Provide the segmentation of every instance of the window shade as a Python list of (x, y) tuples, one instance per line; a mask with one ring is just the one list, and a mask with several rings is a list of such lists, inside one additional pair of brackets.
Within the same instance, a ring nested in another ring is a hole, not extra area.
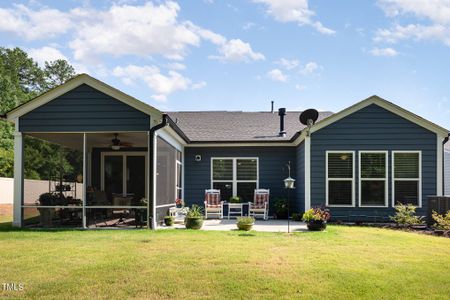
[(233, 160), (229, 159), (214, 159), (213, 162), (213, 180), (233, 180)]
[(386, 157), (385, 153), (361, 153), (361, 162), (360, 160), (361, 166), (361, 178), (386, 178)]
[(254, 159), (238, 159), (237, 162), (237, 180), (256, 180), (257, 178), (257, 167), (256, 160)]
[(353, 178), (353, 153), (328, 153), (328, 178)]
[(419, 178), (419, 153), (394, 153), (394, 178)]

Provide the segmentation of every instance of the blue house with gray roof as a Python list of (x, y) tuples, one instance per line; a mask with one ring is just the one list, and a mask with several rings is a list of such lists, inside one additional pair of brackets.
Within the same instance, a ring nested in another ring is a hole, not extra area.
[[(283, 180), (287, 175), (287, 163), (291, 164), (291, 176), (296, 179), (296, 188), (291, 198), (291, 204), (295, 211), (302, 212), (314, 206), (328, 206), (335, 220), (386, 221), (393, 212), (395, 203), (410, 203), (416, 205), (419, 214), (425, 215), (427, 210), (427, 196), (444, 194), (444, 145), (448, 138), (448, 130), (377, 96), (372, 96), (336, 113), (320, 112), (317, 122), (309, 128), (299, 122), (299, 112), (283, 110), (260, 112), (222, 111), (203, 111), (163, 112), (87, 75), (83, 74), (7, 113), (4, 117), (15, 124), (15, 170), (14, 226), (40, 226), (44, 215), (48, 215), (53, 226), (96, 227), (126, 224), (127, 219), (134, 219), (133, 225), (141, 224), (154, 228), (175, 204), (175, 199), (183, 199), (187, 205), (203, 203), (205, 189), (220, 189), (223, 201), (232, 196), (239, 196), (245, 201), (251, 201), (256, 188), (270, 189), (272, 206), (275, 198), (286, 198)], [(63, 196), (46, 203), (29, 195), (24, 176), (25, 157), (23, 150), (29, 138), (37, 138), (79, 153), (78, 167), (80, 175), (71, 180), (67, 178), (49, 179), (49, 191)]]

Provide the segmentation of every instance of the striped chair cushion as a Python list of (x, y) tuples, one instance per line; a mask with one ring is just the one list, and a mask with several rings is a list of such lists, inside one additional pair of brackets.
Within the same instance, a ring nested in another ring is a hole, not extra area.
[(259, 209), (265, 208), (265, 204), (267, 203), (269, 198), (269, 194), (263, 193), (259, 194), (255, 194), (254, 203), (252, 206), (252, 208)]
[(220, 203), (220, 194), (216, 193), (205, 193), (205, 199), (207, 207), (217, 208), (221, 206)]

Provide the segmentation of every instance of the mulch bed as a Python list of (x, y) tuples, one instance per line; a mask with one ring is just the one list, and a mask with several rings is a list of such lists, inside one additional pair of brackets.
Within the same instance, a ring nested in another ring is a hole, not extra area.
[(357, 226), (362, 227), (373, 227), (389, 229), (394, 230), (398, 230), (407, 232), (437, 236), (443, 237), (450, 238), (450, 230), (447, 231), (443, 230), (437, 230), (432, 227), (429, 227), (425, 225), (421, 226), (401, 226), (394, 223), (364, 223), (336, 222), (335, 225)]

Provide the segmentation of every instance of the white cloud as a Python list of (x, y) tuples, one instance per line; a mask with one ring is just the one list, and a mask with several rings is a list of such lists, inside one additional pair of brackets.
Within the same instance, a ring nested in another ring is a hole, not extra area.
[(398, 53), (395, 49), (391, 48), (374, 48), (368, 52), (371, 52), (369, 53), (375, 56), (382, 56), (393, 57), (398, 55)]
[(63, 59), (67, 61), (71, 65), (72, 65), (77, 73), (89, 73), (88, 68), (84, 65), (77, 62), (73, 62), (68, 58), (59, 50), (54, 47), (45, 46), (40, 48), (32, 48), (27, 50), (28, 54), (37, 62), (39, 66), (43, 67), (45, 66), (45, 62), (49, 62), (54, 61), (59, 59)]
[(50, 62), (59, 59), (63, 59), (67, 61), (68, 61), (68, 58), (57, 49), (52, 47), (45, 46), (41, 48), (32, 48), (27, 51), (28, 53), (41, 67), (44, 66), (46, 61)]
[(28, 8), (23, 5), (14, 5), (11, 9), (0, 8), (0, 32), (11, 32), (20, 37), (31, 40), (44, 40), (67, 33), (69, 46), (73, 51), (74, 59), (83, 63), (100, 64), (103, 56), (107, 55), (115, 57), (134, 56), (147, 58), (157, 55), (173, 60), (183, 60), (189, 53), (190, 48), (200, 46), (204, 40), (217, 46), (222, 60), (239, 61), (261, 60), (264, 56), (260, 53), (254, 52), (249, 44), (238, 39), (229, 40), (222, 35), (196, 25), (190, 21), (180, 20), (179, 13), (180, 7), (176, 2), (170, 1), (153, 3), (149, 2), (142, 5), (128, 5), (129, 1), (116, 2), (110, 7), (102, 10), (84, 7), (78, 7), (66, 12), (41, 6), (37, 9)]
[(128, 55), (147, 57), (158, 54), (170, 59), (181, 60), (186, 55), (188, 46), (198, 46), (200, 42), (200, 36), (190, 28), (190, 24), (177, 22), (178, 12), (180, 8), (178, 4), (173, 2), (168, 2), (158, 5), (149, 2), (142, 6), (131, 6), (127, 5), (119, 6), (113, 5), (109, 10), (96, 12), (96, 17), (92, 20), (86, 20), (79, 25), (75, 38), (69, 45), (74, 51), (75, 58), (84, 61), (96, 61), (98, 55), (107, 54), (118, 57)]
[(206, 86), (206, 82), (193, 83), (189, 78), (185, 77), (179, 73), (171, 70), (165, 75), (160, 72), (159, 68), (147, 65), (145, 66), (128, 65), (124, 67), (119, 66), (114, 68), (113, 75), (120, 78), (126, 85), (134, 84), (139, 81), (145, 82), (155, 93), (150, 97), (158, 101), (166, 101), (169, 95), (175, 92), (190, 89), (198, 89)]
[(249, 43), (246, 43), (239, 39), (232, 39), (223, 44), (219, 49), (221, 56), (210, 56), (210, 58), (215, 59), (232, 62), (248, 62), (252, 61), (265, 60), (265, 56), (261, 53), (253, 51)]
[(185, 70), (186, 68), (187, 67), (183, 64), (176, 62), (172, 63), (170, 63), (167, 65), (168, 69), (173, 70)]
[(68, 31), (74, 25), (69, 14), (60, 11), (56, 9), (44, 8), (35, 11), (31, 10), (25, 6), (16, 4), (11, 8), (0, 8), (0, 31), (13, 33), (28, 40), (35, 40), (45, 38), (51, 38)]
[(315, 15), (315, 12), (309, 9), (308, 0), (253, 0), (253, 2), (259, 3), (263, 3), (266, 7), (266, 12), (276, 20), (283, 23), (290, 22), (295, 22), (301, 25), (307, 25), (311, 26), (321, 33), (326, 34), (334, 34), (335, 31), (324, 26), (321, 22), (312, 20)]
[(295, 90), (296, 89), (300, 91), (302, 91), (306, 89), (306, 86), (300, 84), (296, 84), (295, 86)]
[(288, 78), (287, 77), (280, 69), (273, 69), (266, 73), (266, 76), (270, 79), (274, 81), (282, 82), (286, 82)]
[(255, 26), (256, 24), (252, 22), (247, 22), (243, 25), (242, 29), (243, 27), (243, 30), (249, 30)]
[(304, 75), (308, 75), (312, 74), (318, 70), (320, 68), (322, 68), (315, 62), (309, 62), (303, 66), (300, 71), (300, 73)]
[(291, 60), (284, 58), (279, 59), (281, 60), (275, 61), (275, 64), (279, 65), (286, 69), (286, 70), (290, 70), (294, 69), (298, 67), (300, 63), (299, 60), (295, 59)]
[[(377, 29), (374, 39), (377, 42), (395, 43), (402, 40), (412, 39), (415, 40), (438, 40), (450, 47), (450, 1), (448, 0), (379, 0), (378, 4), (383, 10), (388, 17), (397, 19), (405, 16), (409, 24), (401, 25), (397, 23), (392, 26), (388, 29)], [(426, 24), (420, 24), (420, 20), (427, 20)], [(416, 21), (411, 22), (411, 17), (416, 17)]]

